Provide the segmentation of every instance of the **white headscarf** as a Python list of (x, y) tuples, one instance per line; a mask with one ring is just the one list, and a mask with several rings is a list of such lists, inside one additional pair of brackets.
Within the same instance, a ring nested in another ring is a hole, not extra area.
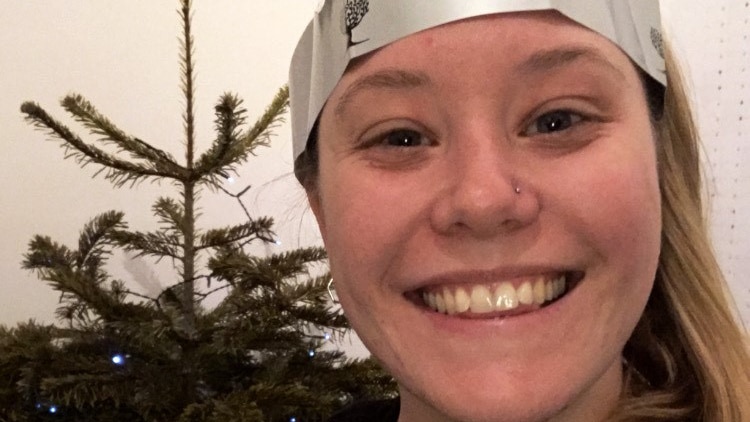
[(664, 57), (662, 44), (659, 0), (408, 0), (325, 0), (301, 37), (293, 56), (290, 71), (290, 87), (294, 160), (304, 151), (311, 131), (325, 103), (351, 60), (411, 34), (449, 22), (487, 14), (554, 9), (571, 19), (601, 34), (615, 43), (639, 66), (656, 80), (666, 85)]

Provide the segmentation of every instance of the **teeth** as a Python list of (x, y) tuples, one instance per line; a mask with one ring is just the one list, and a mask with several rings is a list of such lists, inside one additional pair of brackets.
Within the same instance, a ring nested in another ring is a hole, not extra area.
[(496, 310), (511, 310), (518, 307), (519, 301), (516, 290), (510, 283), (505, 282), (499, 285), (494, 292), (493, 301)]
[(517, 295), (519, 300), (519, 303), (523, 305), (530, 305), (534, 303), (534, 297), (533, 288), (530, 282), (523, 282), (517, 291)]
[(546, 300), (546, 290), (544, 278), (540, 277), (536, 281), (533, 286), (534, 303), (539, 305), (543, 304)]
[(553, 281), (554, 282), (549, 282), (545, 283), (545, 297), (546, 301), (549, 301), (555, 298), (555, 282)]
[(560, 296), (563, 292), (564, 286), (564, 279), (560, 278), (556, 278), (552, 283), (553, 296), (556, 298)]
[(471, 304), (471, 300), (466, 291), (462, 288), (457, 288), (456, 291), (455, 296), (456, 312), (459, 313), (465, 312), (469, 310)]
[(436, 309), (436, 303), (435, 294), (433, 293), (427, 293), (426, 296), (427, 294), (426, 300), (425, 300), (429, 307), (433, 308), (431, 309)]
[(443, 290), (443, 296), (445, 305), (446, 313), (452, 315), (456, 313), (456, 305), (454, 296), (447, 288)]
[(441, 313), (445, 313), (446, 309), (444, 300), (443, 295), (437, 293), (436, 298), (436, 305), (437, 311)]
[(471, 303), (470, 308), (472, 313), (486, 313), (494, 311), (495, 309), (490, 291), (489, 289), (481, 285), (473, 287), (471, 294)]
[(512, 310), (520, 306), (543, 305), (563, 295), (567, 288), (564, 275), (552, 280), (540, 276), (535, 279), (522, 282), (517, 288), (508, 282), (503, 282), (497, 285), (474, 285), (468, 290), (462, 287), (452, 289), (445, 287), (440, 291), (424, 292), (422, 298), (426, 305), (437, 312), (450, 315), (467, 312), (479, 314)]

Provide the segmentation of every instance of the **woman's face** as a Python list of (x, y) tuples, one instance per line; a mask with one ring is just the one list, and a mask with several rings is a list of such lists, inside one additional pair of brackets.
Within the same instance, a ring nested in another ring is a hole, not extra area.
[(399, 381), (402, 399), (401, 420), (531, 421), (536, 420), (600, 420), (611, 410), (621, 389), (621, 352), (643, 310), (653, 284), (660, 245), (660, 200), (652, 129), (638, 74), (626, 55), (606, 39), (550, 11), (496, 15), (451, 23), (396, 41), (350, 66), (320, 115), (318, 191), (309, 195), (330, 257), (331, 269), (345, 313), (368, 348)]

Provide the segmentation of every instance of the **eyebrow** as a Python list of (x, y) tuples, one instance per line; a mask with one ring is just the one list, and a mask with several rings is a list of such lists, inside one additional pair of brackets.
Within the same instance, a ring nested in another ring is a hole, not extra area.
[(340, 117), (345, 113), (345, 109), (354, 97), (361, 92), (370, 89), (383, 89), (381, 88), (396, 90), (413, 89), (433, 84), (428, 75), (422, 72), (397, 69), (385, 69), (362, 77), (351, 84), (339, 98), (338, 103), (335, 108), (335, 114)]
[[(334, 110), (335, 115), (340, 118), (344, 115), (347, 107), (354, 97), (363, 91), (371, 89), (391, 89), (395, 90), (412, 89), (431, 85), (432, 81), (426, 73), (418, 71), (408, 71), (400, 69), (385, 69), (362, 77), (354, 81), (339, 98)], [(516, 72), (523, 74), (536, 74), (547, 73), (570, 65), (582, 60), (592, 61), (603, 65), (625, 79), (623, 71), (595, 49), (578, 46), (569, 46), (536, 52), (516, 67)]]
[(517, 66), (517, 71), (522, 74), (537, 74), (550, 72), (572, 64), (581, 60), (588, 60), (600, 64), (613, 71), (624, 79), (625, 75), (620, 68), (615, 65), (597, 50), (592, 48), (577, 46), (568, 46), (537, 52)]

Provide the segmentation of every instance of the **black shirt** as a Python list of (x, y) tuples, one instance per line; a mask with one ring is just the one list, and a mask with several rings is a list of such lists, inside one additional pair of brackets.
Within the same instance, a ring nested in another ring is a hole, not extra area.
[(362, 403), (357, 403), (333, 415), (327, 422), (397, 422), (400, 408), (400, 403), (398, 398), (395, 399)]

